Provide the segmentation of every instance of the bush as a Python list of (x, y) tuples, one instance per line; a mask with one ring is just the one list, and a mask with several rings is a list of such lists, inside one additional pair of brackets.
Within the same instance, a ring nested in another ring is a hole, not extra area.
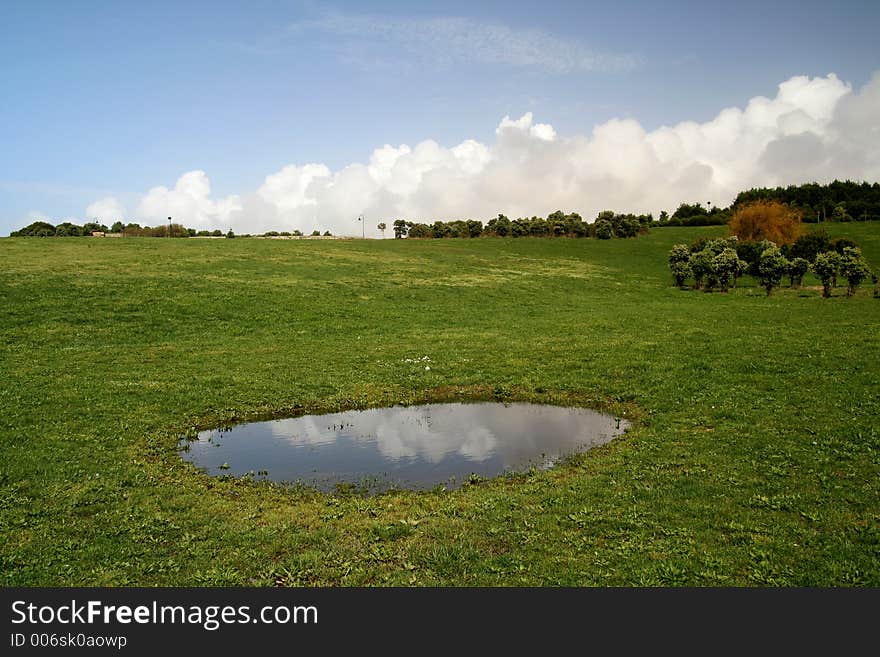
[(847, 296), (853, 296), (858, 287), (871, 273), (869, 268), (862, 256), (860, 249), (856, 248), (846, 247), (840, 261), (840, 273), (847, 279), (848, 283)]
[(837, 272), (837, 264), (832, 257), (832, 252), (819, 253), (812, 265), (812, 269), (814, 273), (820, 280), (823, 286), (823, 297), (827, 298), (831, 296), (832, 281)]
[(823, 229), (814, 230), (801, 236), (791, 245), (790, 254), (791, 258), (802, 258), (812, 263), (818, 254), (830, 250), (832, 247), (827, 232)]
[(715, 276), (714, 263), (714, 254), (706, 248), (702, 251), (695, 253), (690, 256), (688, 264), (694, 277), (694, 289), (702, 289), (705, 281), (709, 282), (710, 288)]
[(730, 221), (731, 233), (744, 241), (759, 241), (763, 239), (771, 241), (778, 245), (791, 244), (797, 240), (801, 231), (801, 212), (797, 209), (775, 201), (756, 201), (740, 206), (736, 211)]
[(675, 262), (670, 262), (670, 268), (673, 276), (674, 284), (678, 287), (684, 288), (687, 279), (691, 274), (691, 268), (687, 261), (684, 262), (679, 261)]
[(758, 268), (759, 277), (763, 286), (766, 290), (767, 296), (771, 295), (773, 288), (778, 286), (782, 278), (787, 272), (789, 268), (789, 263), (777, 247), (773, 247), (765, 250), (760, 256)]
[(736, 252), (733, 248), (727, 248), (713, 258), (713, 264), (714, 270), (721, 288), (722, 292), (727, 293), (730, 282), (739, 268), (739, 259)]
[(675, 244), (669, 252), (668, 261), (670, 266), (676, 262), (687, 262), (689, 259), (692, 252), (688, 246), (684, 244)]
[(684, 244), (675, 244), (669, 252), (668, 261), (675, 285), (679, 287), (683, 287), (687, 278), (692, 274), (688, 262), (690, 258), (691, 254), (690, 248)]
[(789, 263), (788, 275), (790, 280), (791, 287), (796, 288), (802, 284), (803, 277), (809, 269), (810, 262), (804, 258), (797, 257), (792, 259)]
[(614, 237), (612, 222), (606, 219), (600, 219), (595, 222), (594, 230), (595, 228), (595, 235), (597, 239), (610, 239)]
[(736, 249), (739, 258), (746, 263), (746, 273), (755, 276), (759, 276), (758, 267), (761, 254), (767, 249), (776, 246), (771, 242), (764, 240), (765, 241), (742, 242), (738, 242)]
[(859, 248), (857, 244), (853, 240), (846, 238), (838, 238), (831, 241), (828, 250), (832, 250), (841, 255), (843, 255), (846, 248)]

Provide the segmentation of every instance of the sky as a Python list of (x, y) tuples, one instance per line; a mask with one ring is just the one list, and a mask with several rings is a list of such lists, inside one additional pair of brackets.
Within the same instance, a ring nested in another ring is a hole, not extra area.
[(361, 215), (367, 236), (380, 236), (375, 224), (401, 218), (420, 221), (541, 215), (559, 209), (592, 219), (598, 211), (670, 212), (682, 201), (728, 205), (742, 188), (836, 179), (880, 181), (880, 2), (847, 2), (469, 2), (167, 2), (3, 0), (0, 4), (0, 236), (36, 220), (165, 223), (168, 216), (190, 227), (257, 233), (269, 230), (330, 230), (335, 234), (361, 234)]

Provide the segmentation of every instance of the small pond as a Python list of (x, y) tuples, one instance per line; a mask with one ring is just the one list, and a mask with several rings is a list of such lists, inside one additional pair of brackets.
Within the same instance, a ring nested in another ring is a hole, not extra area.
[(244, 424), (199, 432), (197, 440), (181, 441), (181, 456), (213, 475), (252, 475), (258, 479), (297, 483), (332, 492), (340, 485), (376, 492), (393, 488), (428, 489), (441, 485), (454, 489), (473, 475), (487, 478), (510, 472), (550, 467), (560, 458), (607, 442), (627, 429), (629, 422), (587, 409), (523, 403), (448, 403), (371, 409)]

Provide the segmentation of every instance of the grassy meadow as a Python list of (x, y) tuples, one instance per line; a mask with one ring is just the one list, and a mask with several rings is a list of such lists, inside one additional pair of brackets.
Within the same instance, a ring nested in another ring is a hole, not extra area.
[[(841, 285), (827, 300), (810, 274), (803, 290), (779, 289), (769, 298), (750, 276), (727, 295), (672, 288), (666, 257), (672, 244), (723, 233), (724, 227), (658, 229), (632, 240), (519, 239), (340, 241), (25, 238), (0, 240), (0, 581), (4, 585), (443, 585), (880, 586), (880, 303), (869, 280), (852, 299)], [(209, 477), (177, 457), (180, 434), (229, 422), (349, 408), (461, 399), (506, 399), (578, 404), (626, 414), (635, 424), (625, 436), (552, 469), (466, 485), (457, 490), (330, 495), (242, 479)], [(880, 271), (880, 223), (830, 225), (829, 234), (856, 239), (874, 269)], [(404, 360), (428, 356), (432, 370)]]

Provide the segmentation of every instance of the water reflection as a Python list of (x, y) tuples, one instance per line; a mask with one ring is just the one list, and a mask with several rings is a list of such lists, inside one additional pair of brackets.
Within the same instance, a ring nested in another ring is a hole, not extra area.
[(183, 454), (186, 459), (206, 468), (209, 473), (241, 475), (268, 470), (268, 477), (277, 481), (299, 481), (329, 491), (339, 483), (366, 484), (375, 489), (397, 487), (424, 489), (443, 484), (453, 488), (473, 473), (485, 478), (534, 466), (547, 467), (560, 457), (610, 440), (628, 427), (628, 422), (587, 409), (520, 403), (459, 403), (371, 409), (239, 425), (227, 431), (213, 430), (202, 432)]

